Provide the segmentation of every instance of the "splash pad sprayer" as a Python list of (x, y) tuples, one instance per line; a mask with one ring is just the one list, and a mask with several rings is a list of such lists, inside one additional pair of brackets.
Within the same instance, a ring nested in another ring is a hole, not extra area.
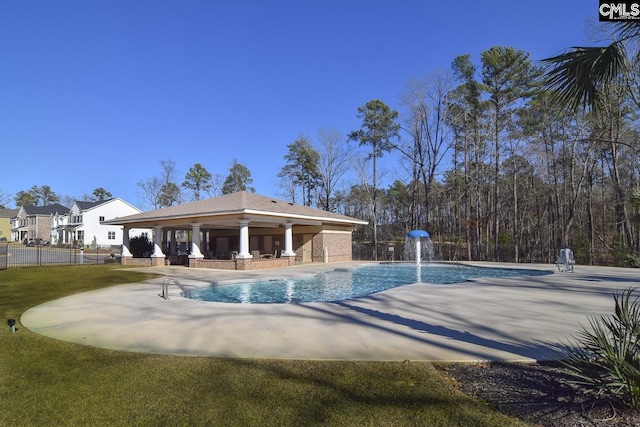
[(418, 268), (421, 264), (422, 259), (421, 238), (430, 239), (429, 233), (423, 230), (411, 230), (407, 235), (407, 239), (414, 239), (415, 243), (415, 253), (416, 265)]

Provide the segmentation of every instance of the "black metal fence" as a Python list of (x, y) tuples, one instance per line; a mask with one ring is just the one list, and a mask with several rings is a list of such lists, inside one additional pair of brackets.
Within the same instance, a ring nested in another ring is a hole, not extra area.
[[(412, 252), (408, 257), (405, 253), (405, 246), (398, 244), (379, 244), (376, 251), (373, 245), (353, 242), (352, 247), (352, 255), (354, 260), (373, 260), (375, 252), (379, 261), (415, 261), (415, 256)], [(576, 262), (583, 265), (630, 266), (626, 253), (617, 253), (605, 248), (599, 247), (590, 249), (574, 245), (573, 250)], [(481, 260), (473, 257), (469, 258), (467, 248), (462, 245), (442, 244), (438, 242), (433, 242), (431, 261), (494, 261), (494, 252), (491, 248), (488, 252), (491, 253)], [(523, 248), (518, 251), (518, 263), (555, 263), (561, 248), (541, 246)], [(513, 245), (500, 245), (498, 253), (498, 261), (511, 263), (516, 262), (515, 251)]]
[(20, 244), (14, 244), (0, 243), (0, 269), (23, 267), (60, 265), (105, 264), (106, 263), (115, 263), (119, 261), (119, 257), (115, 256), (116, 251), (106, 251), (103, 249), (79, 248), (36, 245), (32, 246), (28, 246)]

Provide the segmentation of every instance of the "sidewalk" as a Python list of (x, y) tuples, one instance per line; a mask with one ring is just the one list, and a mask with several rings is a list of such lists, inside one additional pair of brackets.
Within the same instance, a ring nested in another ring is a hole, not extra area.
[[(169, 301), (160, 297), (162, 278), (145, 282), (122, 285), (63, 298), (30, 309), (21, 316), (21, 323), (32, 331), (57, 339), (109, 349), (164, 354), (244, 358), (326, 359), (340, 360), (515, 361), (551, 360), (555, 358), (553, 346), (578, 333), (591, 315), (607, 314), (613, 311), (613, 292), (640, 285), (640, 271), (633, 269), (576, 266), (576, 272), (503, 279), (481, 279), (456, 285), (412, 284), (361, 298), (334, 303), (282, 304), (229, 304), (194, 301), (180, 297), (177, 287), (172, 287)], [(325, 269), (352, 268), (361, 262), (334, 264), (316, 264), (268, 270), (244, 271), (227, 271), (178, 267), (161, 267), (150, 269), (176, 279), (186, 286), (203, 286), (214, 282), (264, 278), (283, 278), (315, 273)], [(475, 263), (481, 265), (554, 270), (554, 265)]]

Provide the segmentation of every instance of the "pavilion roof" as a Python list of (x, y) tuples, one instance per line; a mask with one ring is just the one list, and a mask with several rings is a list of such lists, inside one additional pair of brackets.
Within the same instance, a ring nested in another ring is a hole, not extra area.
[(151, 223), (159, 223), (169, 221), (184, 221), (213, 220), (217, 217), (240, 216), (257, 218), (270, 217), (272, 221), (279, 218), (282, 222), (289, 220), (296, 222), (303, 221), (311, 221), (324, 223), (345, 224), (364, 224), (368, 222), (359, 219), (289, 202), (244, 191), (239, 192), (150, 211), (104, 221), (103, 224), (147, 226)]

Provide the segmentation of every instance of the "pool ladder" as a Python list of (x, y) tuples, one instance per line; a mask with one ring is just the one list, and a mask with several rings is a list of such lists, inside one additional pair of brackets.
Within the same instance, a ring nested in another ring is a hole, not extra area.
[(162, 294), (160, 295), (163, 299), (168, 300), (168, 289), (170, 285), (175, 285), (179, 287), (185, 295), (187, 298), (191, 298), (191, 294), (190, 290), (183, 285), (178, 281), (175, 279), (171, 278), (167, 278), (163, 281), (162, 286)]
[(454, 256), (453, 261), (453, 268), (461, 268), (461, 265), (458, 260), (456, 256)]

